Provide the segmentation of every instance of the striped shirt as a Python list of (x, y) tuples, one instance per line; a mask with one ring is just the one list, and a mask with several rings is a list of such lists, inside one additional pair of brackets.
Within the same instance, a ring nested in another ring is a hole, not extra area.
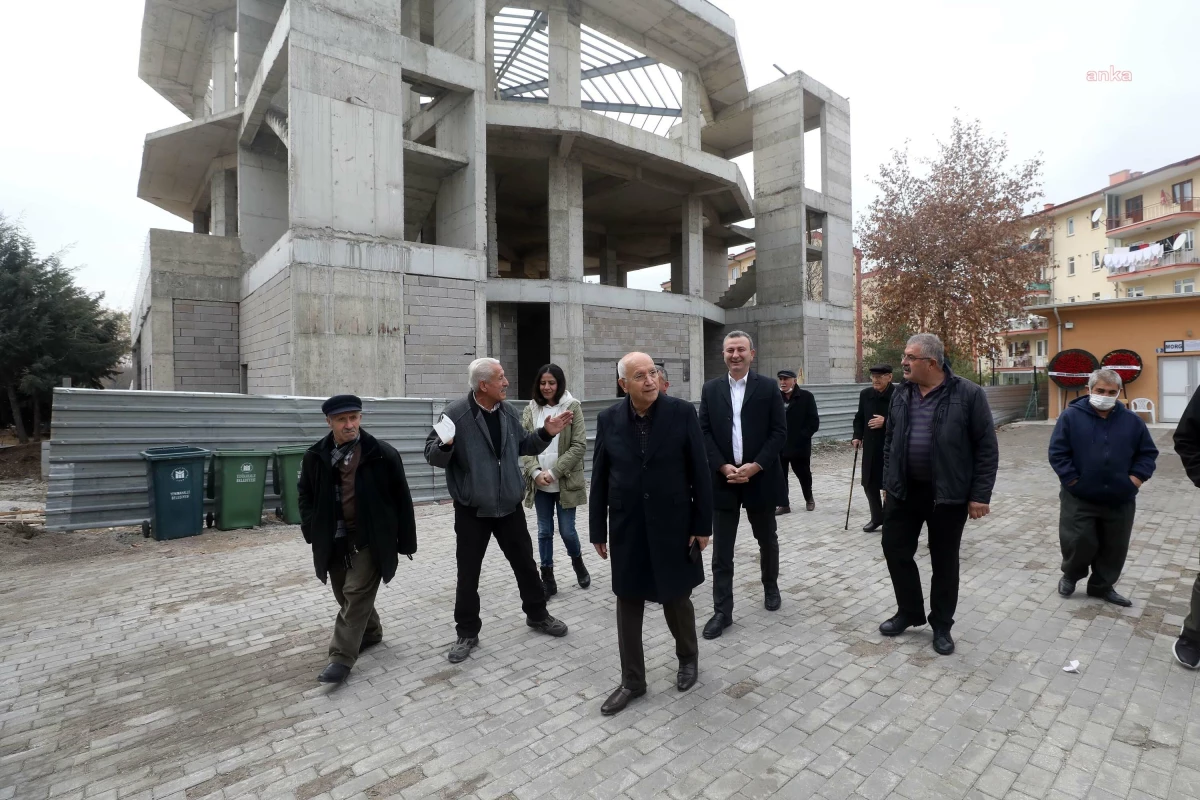
[(922, 397), (919, 386), (914, 383), (910, 384), (909, 421), (909, 435), (907, 455), (907, 477), (910, 482), (933, 482), (933, 429), (935, 413), (939, 398), (945, 389), (945, 381)]

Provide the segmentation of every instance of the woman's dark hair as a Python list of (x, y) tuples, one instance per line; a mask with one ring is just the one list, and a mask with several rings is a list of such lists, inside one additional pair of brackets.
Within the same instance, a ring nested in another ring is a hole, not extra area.
[[(548, 404), (555, 405), (559, 402), (566, 391), (566, 382), (564, 374), (561, 368), (555, 364), (551, 363), (540, 367), (533, 382), (532, 397), (538, 404), (544, 406)], [(540, 384), (543, 376), (548, 373), (554, 377), (557, 383), (557, 388), (552, 402), (548, 402), (541, 393)]]

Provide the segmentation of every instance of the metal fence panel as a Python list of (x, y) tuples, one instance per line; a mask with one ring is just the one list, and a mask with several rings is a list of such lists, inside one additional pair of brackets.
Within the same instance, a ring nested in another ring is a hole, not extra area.
[(1025, 385), (989, 386), (984, 388), (992, 414), (994, 424), (998, 426), (1012, 422), (1026, 417), (1033, 388), (1032, 384)]

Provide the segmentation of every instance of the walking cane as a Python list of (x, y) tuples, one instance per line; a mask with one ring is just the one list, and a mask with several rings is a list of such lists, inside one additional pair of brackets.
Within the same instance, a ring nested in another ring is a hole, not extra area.
[(852, 471), (849, 496), (848, 499), (845, 528), (844, 529), (848, 531), (849, 520), (852, 500), (853, 495), (854, 477), (856, 469), (858, 457), (859, 447), (856, 445), (854, 449), (854, 462), (852, 467)]

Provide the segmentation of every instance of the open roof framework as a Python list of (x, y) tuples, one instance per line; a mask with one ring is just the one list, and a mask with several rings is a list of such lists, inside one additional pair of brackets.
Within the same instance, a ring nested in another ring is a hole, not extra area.
[[(581, 85), (582, 107), (659, 135), (666, 136), (681, 115), (682, 78), (677, 71), (586, 26), (581, 26)], [(549, 103), (549, 58), (548, 18), (545, 12), (504, 7), (495, 18), (495, 68), (499, 99), (521, 102)]]

